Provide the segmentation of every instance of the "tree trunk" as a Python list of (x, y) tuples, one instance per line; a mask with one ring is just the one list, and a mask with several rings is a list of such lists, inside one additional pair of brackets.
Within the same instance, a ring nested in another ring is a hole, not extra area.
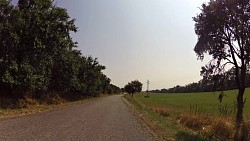
[(244, 104), (243, 97), (245, 89), (246, 88), (240, 88), (238, 93), (237, 100), (237, 109), (236, 120), (237, 124), (240, 123), (244, 122), (243, 121), (243, 112)]
[(236, 128), (234, 137), (234, 141), (243, 141), (245, 137), (244, 138), (244, 134), (242, 134), (244, 129), (242, 128), (243, 126), (243, 112), (244, 104), (243, 97), (245, 89), (246, 88), (240, 88), (238, 92), (237, 101), (237, 106), (236, 121)]
[[(238, 85), (238, 89), (239, 89), (237, 97), (237, 105), (236, 122), (236, 128), (234, 137), (234, 141), (243, 141), (247, 139), (247, 135), (244, 134), (244, 130), (245, 130), (243, 127), (244, 121), (243, 114), (244, 102), (243, 98), (245, 90), (245, 80), (246, 70), (244, 66), (242, 69), (241, 67), (240, 74), (242, 75), (237, 75), (236, 73), (236, 80), (238, 81), (236, 81)], [(235, 72), (238, 73), (240, 72)]]

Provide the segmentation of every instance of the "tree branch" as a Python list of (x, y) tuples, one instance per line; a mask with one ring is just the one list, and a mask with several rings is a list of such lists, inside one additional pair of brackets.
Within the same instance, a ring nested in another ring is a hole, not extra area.
[(233, 62), (229, 59), (226, 57), (224, 58), (222, 58), (228, 61), (228, 63), (232, 64), (233, 65), (238, 65), (233, 63), (235, 62)]
[(222, 66), (223, 70), (224, 70), (226, 65), (229, 64), (233, 64), (234, 66), (234, 63), (233, 63), (231, 61), (224, 63)]
[(240, 52), (240, 48), (239, 50), (238, 48), (233, 45), (235, 44), (232, 44), (231, 39), (232, 34), (235, 34), (232, 32), (235, 32), (231, 30), (228, 25), (226, 25), (224, 30), (223, 33), (225, 37), (221, 38), (225, 40), (224, 42), (223, 40), (223, 43), (229, 45), (231, 48), (232, 46), (231, 54), (233, 52), (238, 56), (236, 57), (241, 58), (240, 54), (237, 52)]
[(237, 61), (235, 57), (234, 50), (233, 46), (230, 44), (229, 45), (230, 49), (233, 61), (236, 68), (238, 68), (239, 67)]

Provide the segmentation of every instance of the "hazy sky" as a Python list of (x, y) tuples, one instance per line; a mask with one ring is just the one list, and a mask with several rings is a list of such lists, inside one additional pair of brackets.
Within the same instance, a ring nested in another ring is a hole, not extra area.
[(192, 82), (196, 82), (201, 79), (200, 74), (200, 67), (205, 64), (206, 60), (202, 62), (198, 60), (196, 55), (193, 50), (197, 40), (197, 37), (194, 32), (194, 23), (192, 18), (200, 12), (199, 7), (207, 0), (55, 0), (57, 6), (63, 7), (67, 9), (70, 16), (76, 19), (76, 24), (79, 29), (77, 33), (72, 35), (74, 40), (78, 42), (78, 47), (84, 55), (90, 55), (98, 58), (99, 62), (106, 67), (105, 74), (111, 79), (113, 84), (122, 87), (130, 81), (137, 79), (143, 83), (144, 91), (146, 87), (146, 81), (150, 80), (150, 89), (155, 89), (168, 88), (177, 85), (185, 85)]

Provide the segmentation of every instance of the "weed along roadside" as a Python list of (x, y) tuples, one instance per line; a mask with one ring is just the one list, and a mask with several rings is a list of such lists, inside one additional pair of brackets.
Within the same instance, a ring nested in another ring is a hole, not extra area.
[[(99, 95), (101, 96), (86, 98), (81, 100), (75, 101), (69, 102), (71, 101), (65, 101), (65, 100), (58, 103), (48, 104), (44, 103), (40, 103), (37, 101), (33, 99), (25, 99), (18, 103), (19, 106), (17, 107), (4, 107), (3, 105), (1, 106), (5, 108), (0, 108), (0, 119), (2, 119), (14, 117), (18, 117), (27, 115), (40, 113), (56, 109), (74, 105), (81, 104), (98, 99), (99, 98), (108, 96), (110, 95)], [(3, 99), (2, 101), (6, 101), (6, 99)], [(0, 100), (1, 102), (1, 99)]]
[[(125, 95), (124, 99), (130, 103), (135, 110), (137, 114), (136, 115), (141, 119), (159, 136), (167, 140), (171, 139), (174, 140), (190, 140), (195, 141), (218, 140), (225, 141), (229, 140), (233, 140), (233, 136), (235, 132), (235, 120), (234, 122), (235, 114), (235, 103), (234, 99), (236, 94), (236, 90), (232, 90), (228, 91), (225, 91), (226, 96), (221, 103), (217, 99), (220, 92), (196, 93), (189, 93), (167, 94), (150, 94), (150, 98), (145, 98), (145, 93), (135, 94), (133, 98), (129, 95)], [(243, 134), (249, 134), (250, 123), (248, 118), (250, 113), (249, 106), (250, 103), (246, 103), (245, 114), (246, 120), (244, 123), (244, 131), (247, 132)], [(250, 89), (246, 89), (246, 97), (250, 97)]]
[(173, 115), (171, 115), (171, 112), (165, 109), (159, 108), (153, 108), (143, 104), (138, 98), (138, 96), (142, 96), (145, 94), (136, 94), (133, 99), (131, 96), (127, 95), (124, 96), (124, 100), (127, 105), (132, 109), (133, 113), (153, 131), (159, 140), (169, 140), (167, 141), (175, 140), (184, 141), (188, 140), (197, 141), (204, 141), (208, 140), (207, 138), (201, 135), (197, 134), (191, 130), (183, 126), (176, 121)]

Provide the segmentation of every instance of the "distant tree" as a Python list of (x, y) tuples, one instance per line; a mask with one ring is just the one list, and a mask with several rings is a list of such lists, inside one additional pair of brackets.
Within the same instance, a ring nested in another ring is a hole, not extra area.
[(121, 93), (121, 89), (117, 86), (113, 84), (110, 84), (108, 89), (108, 93), (111, 94), (117, 94)]
[(205, 77), (221, 74), (225, 71), (225, 66), (233, 67), (235, 70), (235, 80), (238, 89), (237, 102), (236, 124), (237, 126), (236, 133), (233, 140), (245, 140), (243, 136), (244, 135), (240, 135), (240, 131), (242, 125), (243, 119), (244, 95), (246, 84), (245, 80), (246, 80), (247, 65), (249, 64), (250, 58), (250, 4), (250, 0), (212, 0), (207, 4), (203, 4), (201, 8), (201, 13), (192, 19), (195, 21), (195, 31), (198, 36), (198, 41), (194, 49), (199, 58), (199, 59), (203, 60), (205, 54), (207, 53), (213, 57), (209, 64), (202, 68), (202, 75)]
[(121, 92), (125, 92), (125, 89), (123, 88), (121, 88)]
[(125, 93), (126, 91), (129, 95), (135, 93), (135, 89), (133, 87), (131, 83), (128, 83), (128, 84), (124, 86)]
[(110, 80), (112, 79), (110, 79), (104, 74), (103, 73), (100, 77), (100, 81), (102, 82), (101, 85), (102, 92), (103, 94), (110, 93), (110, 85), (113, 85), (109, 83), (112, 81)]
[(131, 83), (134, 87), (135, 88), (135, 92), (141, 92), (142, 90), (142, 85), (143, 85), (140, 81), (136, 80), (132, 81)]
[(134, 93), (139, 92), (143, 91), (142, 90), (142, 86), (143, 84), (137, 80), (136, 80), (129, 82), (126, 86), (125, 84), (124, 90), (128, 93), (132, 95), (133, 98)]

